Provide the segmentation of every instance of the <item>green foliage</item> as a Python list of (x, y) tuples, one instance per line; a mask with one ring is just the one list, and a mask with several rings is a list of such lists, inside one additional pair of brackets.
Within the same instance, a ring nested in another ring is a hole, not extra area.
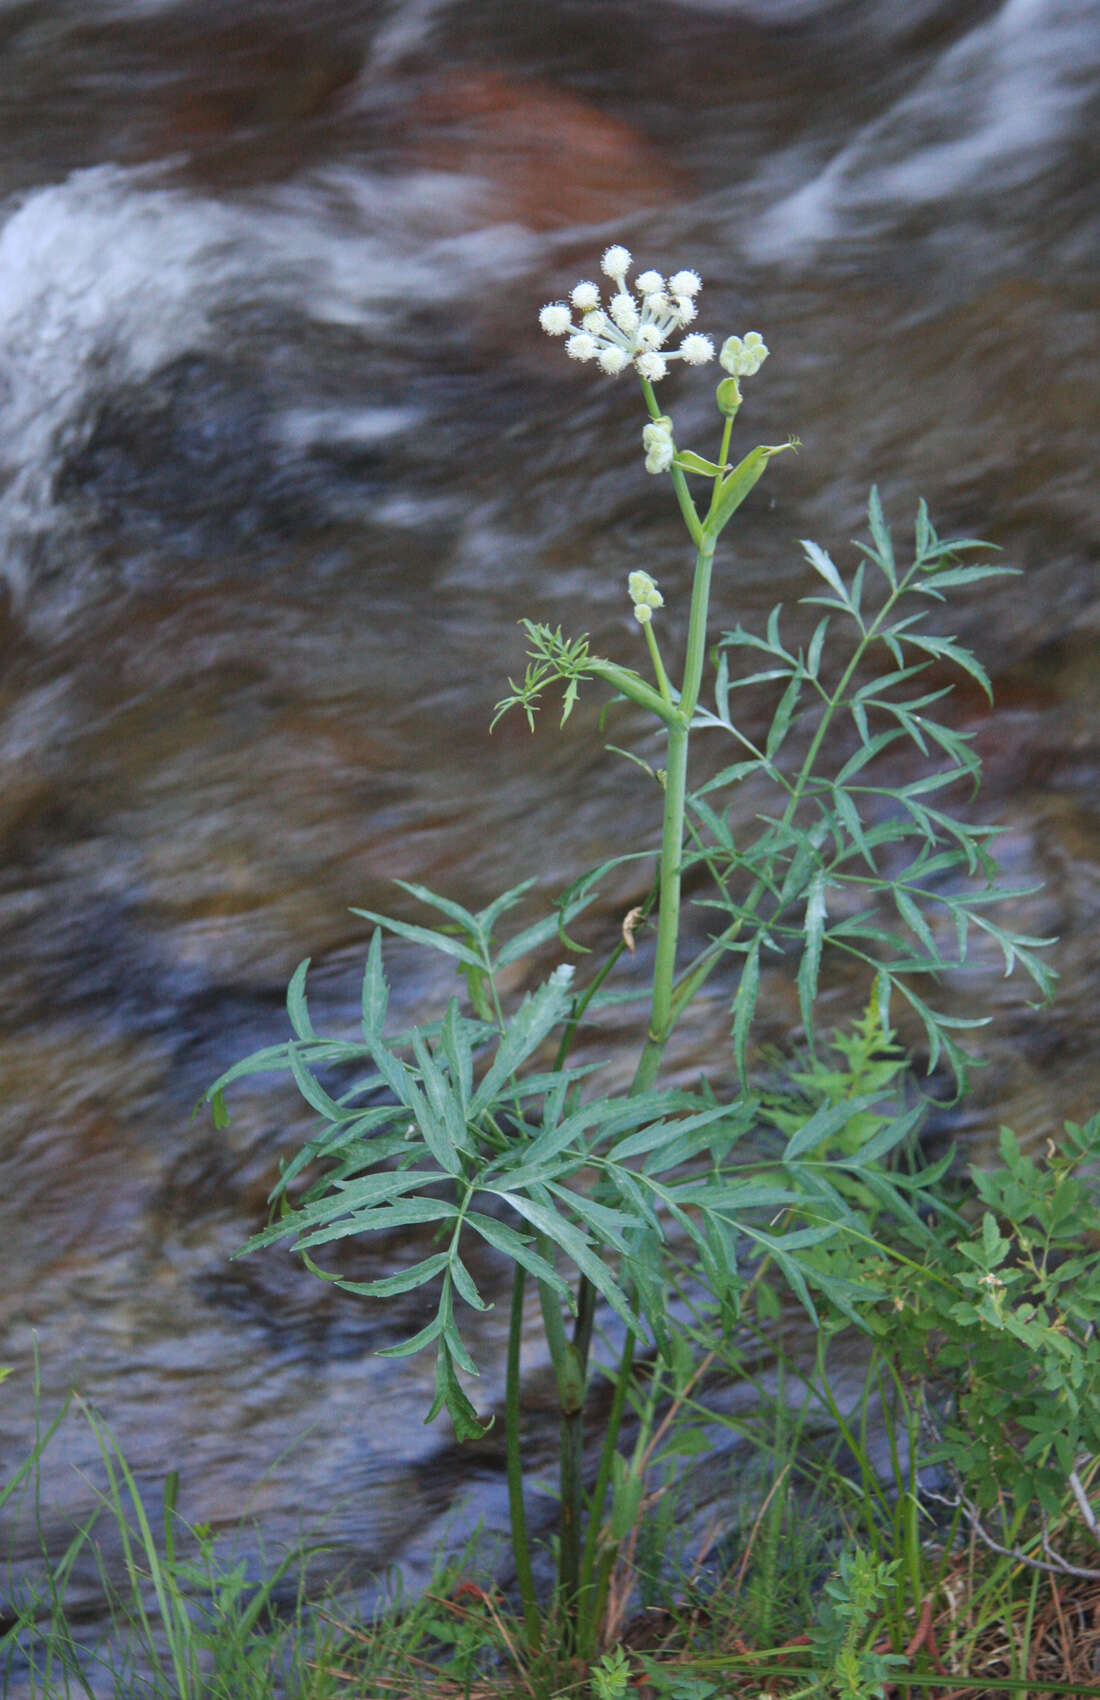
[(839, 1700), (885, 1700), (888, 1685), (908, 1661), (899, 1655), (878, 1652), (874, 1646), (880, 1608), (894, 1585), (897, 1563), (878, 1563), (864, 1550), (857, 1548), (844, 1552), (835, 1573), (826, 1582), (818, 1620), (811, 1632), (811, 1643), (820, 1677), (812, 1692), (834, 1696)]
[[(964, 1091), (970, 1058), (959, 1039), (988, 1018), (947, 1008), (939, 988), (988, 941), (1047, 997), (1053, 977), (1037, 952), (1050, 941), (1014, 931), (997, 909), (1032, 888), (1004, 883), (992, 852), (997, 832), (958, 813), (980, 778), (969, 739), (937, 717), (953, 669), (990, 692), (980, 660), (927, 623), (950, 592), (981, 586), (1007, 569), (973, 558), (989, 547), (969, 538), (941, 541), (921, 503), (908, 565), (899, 561), (875, 490), (860, 562), (846, 575), (817, 543), (802, 544), (820, 588), (802, 602), (822, 610), (808, 643), (791, 648), (778, 605), (759, 634), (738, 625), (709, 649), (708, 608), (718, 538), (780, 449), (762, 444), (734, 465), (729, 446), (741, 388), (720, 385), (721, 444), (714, 459), (677, 446), (652, 388), (663, 362), (639, 355), (651, 472), (667, 471), (696, 557), (682, 666), (666, 668), (653, 624), (659, 593), (639, 610), (655, 683), (552, 628), (524, 620), (529, 664), (493, 717), (518, 706), (530, 724), (547, 687), (564, 686), (563, 725), (588, 680), (654, 715), (666, 745), (658, 782), (661, 834), (574, 880), (551, 917), (497, 939), (524, 886), (476, 913), (419, 885), (401, 888), (435, 915), (431, 925), (358, 909), (374, 927), (363, 978), (360, 1039), (327, 1039), (313, 1028), (304, 962), (287, 990), (293, 1038), (234, 1065), (205, 1095), (221, 1124), (229, 1085), (261, 1070), (287, 1072), (316, 1121), (307, 1144), (285, 1162), (271, 1196), (273, 1220), (244, 1250), (288, 1239), (315, 1275), (377, 1302), (422, 1291), (431, 1319), (383, 1355), (435, 1354), (435, 1392), (426, 1421), (446, 1410), (459, 1440), (482, 1436), (491, 1420), (470, 1397), (477, 1366), (468, 1318), (489, 1308), (474, 1276), (486, 1253), (513, 1266), (505, 1432), (513, 1547), (528, 1643), (538, 1651), (541, 1635), (524, 1517), (519, 1348), (526, 1281), (534, 1281), (562, 1419), (558, 1592), (563, 1650), (592, 1655), (613, 1563), (638, 1523), (661, 1393), (684, 1402), (689, 1382), (669, 1297), (681, 1262), (725, 1331), (743, 1323), (751, 1294), (758, 1315), (778, 1315), (784, 1285), (822, 1334), (851, 1323), (881, 1337), (900, 1277), (950, 1290), (952, 1306), (922, 1300), (927, 1326), (984, 1329), (1033, 1346), (1047, 1378), (1078, 1349), (1059, 1345), (1065, 1328), (1086, 1328), (1048, 1257), (1020, 1306), (1013, 1282), (1034, 1248), (999, 1232), (1009, 1201), (997, 1195), (978, 1242), (959, 1244), (954, 1285), (934, 1274), (960, 1222), (942, 1201), (946, 1160), (920, 1170), (910, 1157), (922, 1110), (892, 1024), (892, 1007), (921, 1035), (927, 1074), (944, 1065)], [(890, 1659), (873, 1652), (865, 1630), (894, 1572), (857, 1555), (837, 1574), (819, 1645), (837, 1695), (868, 1700), (888, 1682)], [(601, 1093), (596, 1069), (570, 1063), (573, 1044), (590, 1015), (638, 993), (606, 984), (643, 922), (657, 927), (647, 1010), (630, 1090)], [(730, 1026), (735, 1085), (725, 1056), (690, 1090), (660, 1083), (665, 1051), (679, 1018), (719, 969), (734, 979)], [(785, 962), (796, 990), (808, 1058), (781, 1094), (755, 1090), (753, 1035), (765, 964)], [(439, 1020), (390, 1032), (382, 930), (447, 957), (462, 984)], [(549, 947), (578, 952), (565, 929), (594, 902), (603, 875), (641, 859), (646, 865), (644, 895), (582, 985), (569, 965), (546, 970)], [(582, 1428), (598, 1306), (625, 1331), (595, 1485), (584, 1494)], [(869, 1005), (854, 1032), (832, 1042), (843, 1066), (818, 1057), (817, 1011), (831, 960), (856, 967)], [(372, 1281), (319, 1265), (342, 1240), (402, 1246), (401, 1260)], [(693, 791), (688, 785), (693, 736), (732, 738), (735, 758)], [(710, 937), (687, 961), (678, 936), (686, 876)], [(735, 827), (732, 797), (746, 779), (771, 788), (772, 804)], [(756, 742), (742, 729), (744, 692), (768, 693), (769, 729)], [(737, 357), (725, 370), (749, 376), (768, 351), (753, 332)], [(633, 1383), (634, 1352), (650, 1348), (656, 1366), (640, 1406)], [(623, 1672), (612, 1659), (592, 1677), (599, 1700), (608, 1700)], [(633, 1455), (620, 1450), (620, 1425), (633, 1402), (641, 1425)], [(697, 508), (685, 474), (707, 481), (707, 507)], [(1082, 1401), (1071, 1443), (1092, 1441)], [(564, 303), (544, 310), (544, 329), (563, 328)], [(516, 998), (512, 966), (526, 961), (528, 990)], [(1050, 1235), (1074, 1215), (1060, 1192)], [(708, 655), (714, 666), (713, 709), (702, 701)], [(613, 366), (622, 368), (622, 335), (608, 332)], [(1036, 1457), (1058, 1448), (1045, 1429)]]
[[(34, 1700), (55, 1700), (74, 1694), (127, 1700), (138, 1692), (162, 1700), (268, 1700), (276, 1683), (287, 1696), (331, 1696), (337, 1686), (307, 1675), (311, 1659), (333, 1641), (322, 1620), (308, 1621), (305, 1606), (310, 1549), (297, 1546), (268, 1566), (261, 1577), (207, 1527), (188, 1528), (177, 1511), (179, 1477), (173, 1470), (165, 1477), (156, 1514), (151, 1514), (129, 1463), (104, 1419), (81, 1399), (73, 1399), (98, 1442), (104, 1486), (95, 1489), (97, 1505), (74, 1532), (63, 1554), (50, 1556), (42, 1532), (42, 1577), (5, 1591), (7, 1627), (0, 1637), (0, 1691), (7, 1693), (9, 1676)], [(44, 1451), (64, 1418), (68, 1404), (48, 1426), (16, 1483), (31, 1478), (37, 1508), (41, 1491), (39, 1471)], [(88, 1626), (86, 1587), (89, 1574), (98, 1580), (101, 1595), (99, 1620)], [(84, 1572), (80, 1606), (70, 1611), (68, 1594), (78, 1568)], [(101, 1546), (117, 1548), (122, 1572), (108, 1569)]]
[[(943, 601), (945, 589), (972, 585), (1012, 569), (955, 563), (983, 545), (969, 539), (940, 541), (922, 503), (917, 515), (912, 563), (900, 572), (875, 491), (868, 511), (872, 543), (859, 545), (866, 558), (848, 581), (816, 543), (802, 546), (830, 593), (801, 599), (828, 609), (806, 649), (791, 650), (781, 637), (781, 607), (772, 610), (764, 637), (738, 627), (719, 642), (713, 709), (696, 708), (694, 724), (732, 737), (744, 753), (689, 797), (692, 843), (685, 865), (705, 864), (717, 889), (698, 901), (728, 916), (712, 947), (745, 959), (733, 1011), (735, 1053), (744, 1081), (749, 1033), (758, 995), (761, 952), (798, 953), (796, 976), (802, 1020), (811, 1044), (822, 959), (828, 950), (860, 963), (873, 977), (884, 1029), (895, 992), (914, 1010), (924, 1030), (929, 1073), (943, 1059), (964, 1089), (969, 1059), (953, 1034), (985, 1025), (987, 1018), (954, 1015), (934, 1008), (916, 987), (964, 965), (976, 933), (996, 943), (1007, 974), (1020, 965), (1047, 998), (1054, 976), (1036, 952), (1053, 941), (1016, 932), (988, 911), (1035, 888), (1004, 884), (989, 847), (998, 829), (976, 826), (954, 812), (941, 794), (977, 784), (981, 770), (968, 738), (927, 713), (951, 688), (913, 689), (933, 662), (955, 665), (989, 692), (989, 681), (979, 661), (959, 643), (918, 630), (931, 610), (902, 611), (909, 600)], [(755, 838), (736, 844), (727, 815), (715, 806), (714, 795), (755, 775), (776, 786), (783, 808), (777, 815), (763, 815)], [(763, 685), (778, 695), (769, 730), (759, 748), (741, 732), (731, 715), (732, 693)], [(903, 744), (915, 745), (926, 771), (907, 780), (898, 769)], [(763, 668), (734, 674), (731, 658), (746, 653), (765, 657)], [(809, 744), (791, 771), (788, 752), (801, 739)], [(880, 578), (877, 598), (864, 570), (870, 563)], [(873, 666), (880, 650), (886, 651), (885, 671)]]
[(930, 1460), (948, 1464), (970, 1500), (982, 1511), (996, 1510), (1001, 1539), (1037, 1512), (1055, 1518), (1064, 1508), (1072, 1476), (1100, 1452), (1100, 1347), (1095, 1334), (1100, 1312), (1100, 1245), (1098, 1238), (1100, 1115), (1083, 1125), (1067, 1122), (1062, 1146), (1051, 1144), (1043, 1163), (1022, 1153), (1014, 1133), (1002, 1127), (999, 1144), (1001, 1166), (988, 1172), (972, 1167), (969, 1178), (981, 1212), (968, 1237), (937, 1236), (935, 1251), (919, 1271), (900, 1274), (890, 1334), (899, 1366), (926, 1384), (930, 1405), (942, 1412), (939, 1437), (928, 1453)]

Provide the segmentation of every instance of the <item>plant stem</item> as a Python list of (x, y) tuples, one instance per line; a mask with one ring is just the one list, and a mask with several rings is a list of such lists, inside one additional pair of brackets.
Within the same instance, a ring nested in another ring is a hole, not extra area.
[(560, 1471), (561, 1503), (560, 1507), (558, 1584), (566, 1651), (571, 1654), (576, 1648), (579, 1627), (581, 1560), (580, 1532), (583, 1507), (583, 1403), (574, 1410), (563, 1410), (560, 1431)]
[(600, 1529), (625, 1409), (636, 1339), (634, 1333), (627, 1333), (614, 1381), (614, 1391), (606, 1425), (597, 1474), (589, 1506), (589, 1514), (578, 1586), (579, 1650), (583, 1656), (590, 1657), (594, 1651), (598, 1601), (594, 1594), (594, 1576)]
[(654, 1083), (675, 1018), (673, 1000), (681, 895), (681, 874), (691, 718), (697, 705), (705, 654), (707, 619), (716, 538), (705, 534), (698, 550), (693, 586), (684, 674), (677, 718), (668, 721), (668, 744), (661, 851), (658, 933), (649, 1029), (632, 1088), (634, 1092), (644, 1091)]
[(512, 1548), (525, 1625), (529, 1646), (536, 1651), (541, 1647), (541, 1625), (532, 1570), (523, 1492), (523, 1470), (520, 1441), (521, 1407), (520, 1353), (525, 1289), (525, 1270), (518, 1264), (514, 1267), (508, 1342), (506, 1386), (506, 1466)]

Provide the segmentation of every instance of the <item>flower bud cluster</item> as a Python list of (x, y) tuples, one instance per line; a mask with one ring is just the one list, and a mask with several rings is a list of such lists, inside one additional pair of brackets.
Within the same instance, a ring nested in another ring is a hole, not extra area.
[(642, 433), (643, 445), (646, 452), (645, 464), (646, 470), (652, 474), (660, 474), (671, 467), (676, 452), (672, 429), (672, 420), (667, 416), (661, 416), (645, 426)]
[(642, 625), (648, 624), (652, 619), (653, 611), (664, 606), (664, 599), (652, 577), (646, 571), (632, 571), (627, 582), (629, 595), (633, 604), (634, 617)]
[(633, 258), (626, 248), (616, 244), (605, 251), (600, 265), (614, 290), (605, 308), (598, 285), (586, 280), (575, 285), (567, 302), (555, 302), (541, 308), (539, 323), (548, 335), (566, 337), (566, 354), (580, 361), (596, 361), (603, 371), (614, 376), (631, 366), (644, 378), (653, 383), (666, 375), (669, 360), (680, 359), (691, 365), (702, 365), (715, 357), (711, 338), (694, 332), (684, 336), (678, 348), (665, 347), (670, 337), (689, 326), (696, 316), (695, 298), (702, 285), (696, 272), (683, 269), (666, 278), (652, 269), (640, 273), (631, 290), (625, 280)]
[(744, 338), (732, 335), (724, 342), (719, 358), (720, 366), (734, 377), (754, 376), (770, 353), (759, 332), (749, 331)]

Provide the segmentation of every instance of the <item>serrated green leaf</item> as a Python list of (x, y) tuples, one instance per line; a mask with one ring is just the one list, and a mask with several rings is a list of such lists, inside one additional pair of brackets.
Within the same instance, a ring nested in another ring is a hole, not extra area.
[(461, 904), (443, 897), (424, 885), (394, 877), (393, 883), (425, 906), (438, 910), (472, 936), (476, 936), (478, 930), (475, 916)]
[(757, 770), (766, 765), (760, 757), (738, 763), (724, 769), (689, 795), (691, 801), (712, 791), (737, 783), (748, 774)]
[(835, 783), (842, 787), (887, 746), (897, 741), (901, 734), (898, 728), (890, 728), (877, 734), (872, 738), (866, 737), (866, 719), (864, 714), (860, 727), (862, 745), (844, 765), (837, 775)]
[(483, 1423), (478, 1417), (476, 1410), (459, 1383), (452, 1355), (453, 1342), (441, 1341), (436, 1356), (436, 1395), (424, 1423), (430, 1423), (445, 1407), (450, 1417), (456, 1438), (459, 1442), (482, 1439), (492, 1426), (492, 1417)]
[(484, 1312), (492, 1309), (493, 1305), (483, 1299), (473, 1279), (465, 1265), (457, 1254), (453, 1254), (450, 1261), (449, 1270), (456, 1291), (463, 1301), (475, 1309)]
[(501, 1189), (498, 1195), (551, 1242), (559, 1246), (631, 1330), (637, 1329), (637, 1320), (624, 1293), (601, 1258), (591, 1248), (588, 1237), (556, 1211), (549, 1209), (522, 1195)]
[(465, 1219), (466, 1224), (479, 1234), (488, 1244), (522, 1267), (538, 1281), (548, 1286), (562, 1298), (570, 1297), (569, 1284), (557, 1272), (549, 1262), (533, 1249), (527, 1238), (509, 1226), (477, 1211), (468, 1211)]
[[(457, 1156), (458, 1151), (468, 1153), (472, 1150), (471, 1138), (458, 1088), (453, 1085), (448, 1075), (417, 1034), (414, 1038), (414, 1051), (421, 1074), (430, 1121), (439, 1144), (438, 1154), (428, 1136), (427, 1121), (419, 1125), (437, 1161), (453, 1175), (461, 1172), (461, 1164)], [(448, 1161), (442, 1162), (444, 1151)]]
[(893, 898), (899, 914), (925, 948), (930, 959), (935, 959), (941, 955), (923, 914), (914, 900), (902, 886), (894, 886), (893, 891)]
[[(397, 1229), (431, 1222), (452, 1220), (459, 1214), (457, 1206), (452, 1202), (421, 1197), (400, 1199), (393, 1204), (382, 1204), (368, 1210), (357, 1210), (353, 1215), (341, 1216), (326, 1227), (320, 1227), (298, 1236), (293, 1249), (310, 1248), (366, 1233), (390, 1233)], [(335, 1208), (341, 1212), (345, 1207), (340, 1199)]]
[(878, 874), (871, 848), (864, 833), (862, 822), (851, 795), (838, 784), (833, 786), (833, 800), (838, 819), (862, 858), (870, 868), (873, 874)]
[(809, 539), (800, 539), (801, 545), (808, 560), (816, 572), (826, 581), (836, 594), (844, 610), (851, 611), (851, 605), (848, 591), (839, 572), (828, 553), (817, 544)]
[(381, 1040), (388, 1008), (389, 992), (383, 969), (381, 933), (377, 928), (372, 935), (365, 966), (361, 995), (362, 1029), (368, 1041)]
[(456, 999), (452, 998), (449, 1003), (440, 1034), (440, 1045), (447, 1063), (452, 1090), (456, 1096), (459, 1121), (464, 1123), (466, 1106), (473, 1090), (473, 1055), (471, 1046), (465, 1038)]
[(287, 994), (287, 1008), (292, 1027), (297, 1038), (305, 1040), (316, 1040), (317, 1036), (313, 1028), (309, 1014), (305, 988), (307, 975), (310, 965), (310, 959), (306, 958), (298, 965), (288, 985)]
[(874, 557), (879, 565), (891, 588), (896, 589), (897, 581), (891, 535), (885, 523), (878, 487), (874, 485), (870, 493), (868, 508), (869, 527), (877, 553)]
[(444, 1324), (444, 1319), (441, 1313), (437, 1313), (436, 1317), (415, 1335), (400, 1344), (378, 1350), (375, 1355), (386, 1358), (404, 1358), (414, 1355), (440, 1337)]
[(443, 1252), (429, 1257), (390, 1276), (367, 1282), (354, 1282), (330, 1275), (323, 1275), (326, 1280), (335, 1281), (342, 1289), (358, 1296), (377, 1297), (390, 1297), (425, 1285), (445, 1269), (450, 1257), (450, 1252)]
[[(911, 588), (916, 592), (937, 597), (944, 586), (959, 587), (989, 578), (1017, 574), (1020, 570), (999, 566), (974, 566), (933, 571), (934, 575), (926, 582), (916, 581)], [(971, 544), (970, 547), (988, 547), (988, 545)]]
[(824, 926), (827, 915), (827, 886), (824, 871), (818, 868), (811, 881), (807, 896), (804, 926), (804, 947), (797, 977), (801, 1016), (806, 1033), (812, 1044), (814, 1004), (816, 1000), (820, 962), (824, 937)]
[(806, 1151), (814, 1149), (844, 1130), (856, 1116), (874, 1107), (877, 1101), (875, 1095), (863, 1095), (820, 1107), (792, 1136), (782, 1154), (783, 1164), (792, 1163)]
[(508, 1023), (492, 1062), (470, 1102), (470, 1115), (477, 1118), (490, 1106), (518, 1068), (541, 1044), (556, 1024), (566, 1017), (571, 1005), (572, 994), (568, 980), (561, 974), (555, 974), (534, 993), (525, 997), (519, 1009)]
[(808, 676), (815, 681), (818, 677), (823, 647), (830, 621), (828, 615), (818, 623), (810, 643), (806, 664)]
[(792, 720), (802, 686), (802, 674), (795, 673), (784, 692), (776, 711), (767, 738), (765, 753), (769, 761), (773, 758), (784, 741)]
[(734, 1002), (734, 1019), (732, 1031), (733, 1049), (742, 1090), (747, 1090), (746, 1054), (748, 1038), (759, 995), (760, 979), (759, 961), (762, 941), (758, 933), (753, 940), (746, 957)]
[(288, 1049), (288, 1059), (291, 1072), (302, 1098), (326, 1120), (337, 1124), (348, 1120), (352, 1113), (335, 1102), (310, 1072), (301, 1058), (296, 1045), (291, 1045)]
[(984, 668), (971, 652), (951, 639), (906, 633), (904, 641), (937, 658), (951, 661), (977, 683), (991, 704), (993, 700), (992, 685)]
[(637, 1156), (649, 1154), (662, 1144), (710, 1127), (730, 1113), (727, 1105), (717, 1105), (696, 1114), (676, 1121), (661, 1119), (617, 1142), (608, 1153), (608, 1160), (617, 1163), (623, 1163)]
[(454, 958), (467, 965), (488, 971), (488, 966), (480, 955), (459, 940), (447, 934), (401, 921), (367, 909), (352, 908), (350, 913), (368, 920), (409, 941)]

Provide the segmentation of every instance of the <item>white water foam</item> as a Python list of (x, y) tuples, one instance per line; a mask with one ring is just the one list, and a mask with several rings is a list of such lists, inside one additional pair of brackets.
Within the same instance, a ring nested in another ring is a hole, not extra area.
[[(149, 173), (104, 166), (24, 196), (0, 231), (0, 566), (19, 597), (26, 592), (32, 541), (54, 527), (52, 480), (64, 456), (80, 446), (93, 400), (148, 376), (177, 356), (217, 349), (227, 318), (256, 302), (305, 313), (317, 323), (355, 326), (368, 338), (383, 341), (423, 304), (447, 304), (499, 285), (530, 263), (533, 237), (513, 227), (471, 230), (463, 212), (461, 186), (453, 176), (423, 172), (397, 180), (335, 170), (240, 202), (224, 203), (153, 185)], [(369, 398), (356, 397), (352, 425), (337, 408), (306, 420), (313, 441), (328, 428), (334, 438), (372, 440), (413, 426), (415, 414), (389, 404), (370, 418)], [(287, 440), (302, 436), (303, 424), (288, 396)]]
[(1006, 0), (996, 17), (974, 28), (942, 54), (913, 89), (883, 115), (861, 128), (818, 175), (775, 205), (757, 224), (747, 241), (752, 256), (765, 261), (804, 258), (806, 251), (856, 231), (865, 236), (891, 222), (902, 209), (927, 204), (973, 189), (985, 195), (1008, 193), (1033, 177), (1040, 163), (1072, 133), (1082, 106), (1091, 93), (1100, 59), (1100, 32), (1094, 0)]

